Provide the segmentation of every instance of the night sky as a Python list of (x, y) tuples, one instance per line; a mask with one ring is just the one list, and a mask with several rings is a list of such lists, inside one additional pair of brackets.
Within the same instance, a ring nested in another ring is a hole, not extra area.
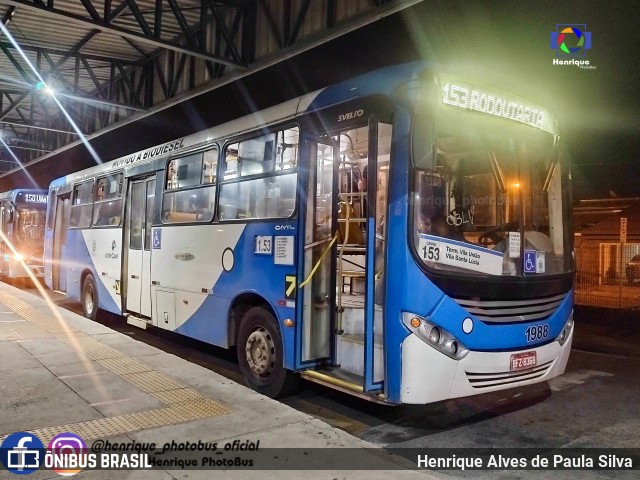
[[(628, 1), (465, 1), (451, 2), (426, 0), (422, 4), (407, 11), (403, 20), (421, 57), (460, 66), (461, 70), (477, 69), (479, 75), (488, 77), (517, 93), (521, 92), (548, 106), (559, 116), (562, 135), (573, 159), (574, 199), (640, 196), (640, 35), (638, 31), (640, 3)], [(596, 69), (587, 70), (572, 66), (554, 66), (555, 51), (550, 47), (550, 33), (556, 30), (556, 24), (586, 24), (586, 31), (591, 32), (592, 44), (585, 57)]]

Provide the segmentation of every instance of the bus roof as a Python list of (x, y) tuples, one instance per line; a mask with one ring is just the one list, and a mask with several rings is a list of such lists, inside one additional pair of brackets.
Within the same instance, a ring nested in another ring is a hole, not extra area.
[(198, 147), (212, 141), (249, 131), (259, 125), (269, 125), (285, 119), (293, 117), (302, 113), (306, 110), (320, 91), (316, 91), (287, 101), (280, 104), (196, 133), (191, 135), (145, 149), (78, 172), (74, 172), (53, 181), (50, 186), (66, 184), (102, 173), (120, 169), (124, 167), (144, 164), (158, 158), (167, 157), (179, 151), (184, 152)]
[[(261, 125), (266, 126), (310, 112), (318, 110), (355, 98), (378, 93), (392, 96), (398, 91), (397, 87), (403, 83), (425, 77), (424, 73), (434, 67), (423, 60), (409, 63), (382, 68), (286, 101), (279, 104), (181, 138), (129, 154), (80, 171), (72, 173), (51, 181), (50, 189), (105, 173), (133, 166), (143, 165), (157, 159), (171, 156), (178, 152), (184, 153), (202, 146), (213, 141), (243, 134)], [(433, 72), (435, 82), (443, 84), (449, 78), (458, 78), (464, 82), (464, 78), (446, 76), (439, 82), (439, 73)]]

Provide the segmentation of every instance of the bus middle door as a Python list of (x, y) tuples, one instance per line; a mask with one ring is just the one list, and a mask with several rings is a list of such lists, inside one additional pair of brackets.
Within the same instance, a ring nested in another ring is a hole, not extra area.
[(123, 271), (124, 286), (126, 293), (126, 311), (145, 317), (151, 318), (151, 246), (152, 224), (155, 196), (155, 177), (130, 181), (129, 198), (127, 204), (125, 237), (127, 235), (127, 255)]
[(10, 217), (9, 208), (9, 204), (3, 202), (0, 208), (0, 228), (2, 229), (3, 237), (0, 241), (0, 276), (8, 274), (9, 267), (4, 258), (8, 259), (11, 253), (9, 248), (4, 239), (5, 238), (9, 241), (9, 215)]
[(52, 283), (51, 288), (55, 291), (66, 292), (66, 274), (67, 236), (69, 227), (71, 204), (71, 193), (67, 192), (56, 197), (54, 211), (54, 228), (52, 246), (52, 256), (51, 260), (52, 278)]

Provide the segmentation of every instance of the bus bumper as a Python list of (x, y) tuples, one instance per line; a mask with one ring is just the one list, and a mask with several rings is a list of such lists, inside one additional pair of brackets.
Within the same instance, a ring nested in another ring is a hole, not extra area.
[[(16, 261), (11, 261), (9, 264), (9, 271), (7, 277), (12, 279), (25, 278), (31, 277), (27, 271), (20, 262)], [(38, 278), (42, 278), (44, 275), (44, 268), (42, 265), (38, 265), (26, 264), (26, 268), (32, 273), (34, 277)]]
[[(402, 343), (402, 370), (400, 399), (401, 403), (416, 404), (424, 404), (448, 399), (468, 396), (532, 384), (551, 379), (564, 373), (571, 349), (573, 329), (563, 346), (557, 340), (541, 347), (509, 352), (478, 352), (470, 351), (466, 357), (461, 360), (454, 360), (431, 347), (414, 334), (409, 335)], [(510, 371), (511, 356), (518, 353), (535, 351), (537, 359), (536, 366), (524, 370)]]

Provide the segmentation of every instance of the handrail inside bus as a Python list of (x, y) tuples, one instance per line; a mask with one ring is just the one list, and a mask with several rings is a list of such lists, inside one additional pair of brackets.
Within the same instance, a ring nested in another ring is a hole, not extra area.
[(299, 285), (299, 288), (304, 288), (311, 279), (318, 268), (323, 259), (327, 253), (331, 248), (336, 241), (338, 237), (339, 231), (336, 231), (336, 233), (328, 245), (323, 252), (305, 280)]

